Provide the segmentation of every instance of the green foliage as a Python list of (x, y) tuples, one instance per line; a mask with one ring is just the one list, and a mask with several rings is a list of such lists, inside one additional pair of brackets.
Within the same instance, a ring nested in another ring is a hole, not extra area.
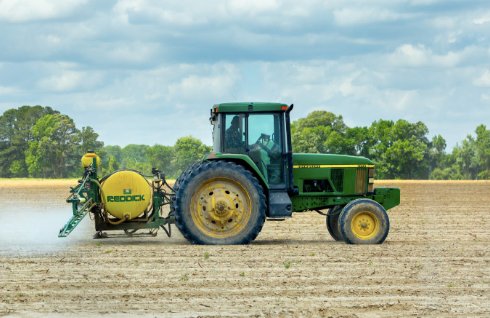
[(291, 129), (294, 152), (319, 153), (345, 153), (349, 147), (345, 137), (347, 132), (347, 127), (343, 121), (342, 117), (326, 111), (314, 111), (307, 116), (292, 123)]
[(23, 106), (17, 109), (8, 109), (0, 118), (0, 177), (41, 177), (45, 178), (78, 176), (80, 172), (79, 164), (81, 155), (88, 148), (99, 150), (104, 143), (97, 141), (98, 136), (91, 127), (83, 127), (81, 131), (76, 128), (74, 122), (70, 117), (63, 115), (49, 107), (35, 106)]
[(174, 155), (173, 147), (169, 146), (155, 145), (147, 149), (147, 157), (150, 163), (151, 167), (157, 168), (167, 176), (169, 177), (176, 178), (177, 176), (175, 175), (174, 168), (172, 164), (172, 160)]
[(56, 114), (49, 114), (40, 118), (32, 128), (32, 139), (26, 152), (26, 160), (29, 176), (33, 177), (52, 178), (62, 178), (72, 176), (74, 171), (78, 171), (80, 155), (77, 153), (80, 143), (80, 131), (76, 128), (72, 119), (66, 115)]
[(462, 174), (461, 173), (458, 165), (454, 164), (453, 165), (443, 168), (438, 167), (433, 170), (430, 176), (430, 179), (437, 180), (460, 180), (464, 179)]
[(200, 140), (189, 136), (178, 139), (174, 146), (155, 145), (151, 146), (130, 144), (122, 148), (118, 146), (107, 146), (103, 147), (99, 154), (102, 160), (102, 174), (108, 174), (119, 169), (134, 169), (140, 171), (145, 174), (150, 174), (152, 168), (157, 168), (166, 175), (167, 178), (177, 178), (183, 170), (193, 163), (201, 159), (207, 153), (211, 151), (211, 147), (204, 145)]
[(452, 158), (456, 163), (463, 178), (466, 179), (490, 179), (490, 130), (487, 129), (485, 125), (480, 125), (475, 129), (476, 138), (469, 134), (463, 142), (461, 146), (456, 146), (453, 151)]
[(84, 153), (89, 150), (94, 150), (97, 154), (103, 148), (104, 144), (103, 142), (97, 140), (99, 136), (91, 127), (82, 127), (82, 129), (79, 133), (80, 142), (79, 153)]
[(151, 165), (148, 160), (147, 156), (147, 152), (150, 147), (147, 145), (142, 145), (130, 144), (123, 148), (121, 152), (122, 160), (120, 166), (123, 169), (132, 169), (140, 171), (144, 173), (148, 173), (151, 172)]
[(119, 169), (122, 161), (122, 150), (120, 146), (113, 146), (109, 145), (102, 148), (98, 153), (101, 158), (102, 164), (101, 163), (102, 169), (102, 175), (106, 175)]
[(189, 136), (178, 139), (175, 144), (174, 149), (174, 154), (172, 162), (172, 165), (174, 169), (174, 177), (179, 175), (189, 166), (203, 158), (205, 154), (211, 151), (211, 147), (204, 145), (199, 139)]
[(24, 177), (28, 175), (25, 159), (25, 152), (29, 147), (29, 143), (33, 140), (32, 131), (32, 127), (36, 124), (37, 120), (47, 114), (54, 114), (58, 112), (49, 107), (35, 106), (23, 106), (16, 109), (10, 109), (4, 112), (0, 119), (0, 177)]
[[(408, 179), (421, 179), (428, 178), (429, 172), (429, 166), (427, 160), (431, 151), (431, 145), (428, 140), (427, 136), (428, 132), (426, 125), (421, 122), (411, 123), (405, 120), (399, 120), (395, 122), (384, 120), (374, 121), (368, 130), (369, 147), (368, 156), (378, 164), (377, 171), (378, 178), (387, 179), (399, 178)], [(446, 141), (441, 140), (444, 145)]]
[(172, 162), (174, 152), (172, 146), (154, 145), (154, 146), (130, 144), (122, 148), (118, 146), (107, 146), (103, 148), (101, 153), (102, 159), (102, 169), (104, 174), (112, 172), (118, 169), (132, 169), (140, 171), (145, 174), (150, 174), (152, 168), (156, 168), (165, 173), (167, 177), (174, 177)]

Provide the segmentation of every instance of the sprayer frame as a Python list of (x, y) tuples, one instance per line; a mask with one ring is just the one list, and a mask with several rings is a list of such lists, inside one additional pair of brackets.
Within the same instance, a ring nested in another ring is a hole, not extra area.
[[(170, 238), (171, 232), (170, 225), (174, 223), (175, 219), (171, 213), (165, 217), (161, 216), (163, 206), (170, 204), (174, 193), (172, 187), (166, 182), (165, 177), (156, 169), (152, 169), (153, 179), (151, 185), (153, 194), (151, 207), (144, 212), (143, 216), (117, 224), (113, 224), (114, 222), (109, 221), (109, 217), (104, 210), (103, 203), (100, 194), (101, 185), (97, 173), (97, 165), (96, 158), (93, 158), (93, 163), (85, 168), (83, 178), (78, 181), (78, 185), (70, 190), (70, 195), (66, 201), (72, 204), (72, 210), (73, 214), (71, 218), (59, 232), (59, 237), (66, 237), (80, 222), (88, 212), (92, 213), (95, 221), (96, 237), (108, 237), (102, 231), (123, 230), (130, 236), (133, 232), (127, 230), (137, 230), (144, 229), (155, 230), (162, 228)], [(168, 188), (172, 192), (167, 192), (164, 188)], [(150, 231), (150, 234), (156, 234), (156, 231)]]

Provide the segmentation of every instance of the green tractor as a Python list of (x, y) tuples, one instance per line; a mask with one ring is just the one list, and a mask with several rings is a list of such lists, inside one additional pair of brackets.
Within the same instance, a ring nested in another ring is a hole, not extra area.
[[(170, 236), (170, 224), (175, 224), (186, 239), (195, 244), (246, 244), (255, 239), (262, 229), (265, 220), (284, 220), (291, 217), (293, 212), (315, 211), (326, 216), (326, 226), (333, 239), (353, 244), (375, 244), (384, 242), (389, 232), (389, 219), (386, 211), (400, 203), (400, 192), (398, 188), (374, 188), (375, 167), (372, 161), (363, 157), (327, 154), (313, 154), (293, 153), (290, 129), (290, 112), (294, 107), (279, 103), (225, 103), (212, 106), (210, 120), (213, 127), (213, 151), (183, 172), (172, 187), (167, 183), (164, 177), (157, 169), (153, 169), (153, 179), (151, 184), (139, 172), (127, 170), (117, 171), (98, 180), (97, 173), (98, 157), (92, 153), (86, 154), (82, 160), (85, 170), (84, 175), (67, 200), (73, 207), (73, 216), (60, 232), (59, 237), (67, 236), (88, 212), (93, 213), (98, 237), (104, 237), (107, 230), (124, 230), (127, 235), (134, 235), (137, 230), (148, 229), (152, 235), (160, 227)], [(164, 217), (162, 207), (170, 204), (170, 212)]]

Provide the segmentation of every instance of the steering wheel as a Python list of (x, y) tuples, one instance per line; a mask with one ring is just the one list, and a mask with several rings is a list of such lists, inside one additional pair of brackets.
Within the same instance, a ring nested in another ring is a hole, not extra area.
[(265, 151), (266, 151), (269, 156), (271, 155), (271, 149), (270, 149), (264, 145), (263, 141), (267, 139), (270, 140), (270, 135), (269, 135), (262, 133), (255, 143), (252, 145), (253, 149), (262, 149)]
[(270, 139), (270, 135), (269, 135), (262, 133), (259, 137), (255, 143), (256, 144), (262, 144), (262, 141), (267, 138), (268, 139)]

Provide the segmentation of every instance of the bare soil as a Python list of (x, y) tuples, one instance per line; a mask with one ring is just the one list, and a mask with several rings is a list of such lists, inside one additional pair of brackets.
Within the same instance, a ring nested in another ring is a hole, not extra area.
[(156, 238), (116, 238), (92, 240), (93, 224), (88, 218), (67, 238), (56, 239), (57, 231), (70, 216), (70, 206), (63, 201), (67, 194), (67, 183), (58, 181), (32, 185), (27, 181), (8, 184), (0, 180), (0, 223), (4, 224), (0, 240), (0, 316), (17, 317), (97, 317), (103, 314), (110, 316), (186, 317), (243, 316), (266, 317), (378, 317), (436, 316), (441, 317), (490, 317), (490, 182), (450, 182), (388, 181), (378, 182), (377, 186), (387, 185), (401, 187), (402, 204), (390, 211), (391, 232), (383, 245), (355, 246), (333, 241), (326, 230), (324, 217), (315, 213), (298, 213), (284, 222), (267, 222), (257, 240), (246, 246), (196, 246), (188, 244), (175, 228), (172, 238), (167, 238), (161, 231)]

